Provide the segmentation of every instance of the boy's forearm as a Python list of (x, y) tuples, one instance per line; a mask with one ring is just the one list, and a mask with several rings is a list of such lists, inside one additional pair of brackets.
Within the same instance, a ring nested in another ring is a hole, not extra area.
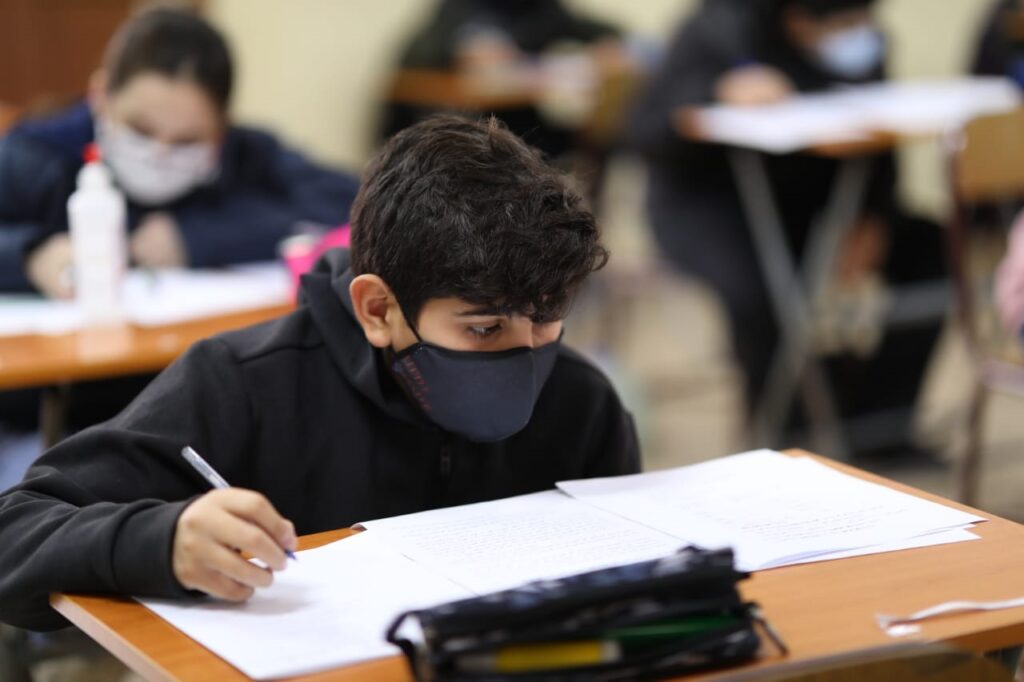
[(0, 622), (34, 630), (48, 630), (65, 626), (63, 619), (49, 607), (49, 595), (54, 592), (90, 592), (169, 597), (184, 596), (188, 594), (174, 579), (170, 563), (170, 552), (175, 522), (188, 501), (169, 503), (147, 500), (125, 504), (99, 503), (78, 507), (40, 493), (38, 488), (11, 491), (0, 499)]

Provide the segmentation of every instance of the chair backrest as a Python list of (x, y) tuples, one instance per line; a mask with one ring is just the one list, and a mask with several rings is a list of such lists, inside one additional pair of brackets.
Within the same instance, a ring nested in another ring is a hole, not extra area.
[(953, 183), (955, 194), (959, 201), (968, 204), (999, 201), (1024, 197), (1024, 107), (1008, 113), (982, 117), (969, 122), (958, 137), (952, 160)]
[(987, 355), (1003, 355), (1002, 351), (995, 352), (996, 347), (1006, 345), (997, 333), (993, 339), (982, 340), (982, 332), (976, 310), (978, 283), (970, 271), (970, 239), (973, 208), (980, 205), (993, 204), (1007, 205), (1024, 197), (1024, 107), (1006, 113), (981, 117), (970, 122), (948, 138), (947, 148), (950, 174), (950, 188), (955, 208), (948, 229), (948, 249), (951, 273), (956, 293), (958, 318), (970, 353), (980, 362)]

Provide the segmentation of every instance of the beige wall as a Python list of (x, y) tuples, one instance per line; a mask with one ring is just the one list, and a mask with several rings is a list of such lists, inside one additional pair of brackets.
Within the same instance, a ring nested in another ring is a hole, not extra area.
[[(238, 119), (273, 128), (291, 142), (322, 159), (358, 167), (369, 153), (377, 99), (398, 47), (432, 6), (432, 0), (207, 0), (211, 17), (226, 31), (234, 46), (241, 71), (235, 106)], [(893, 39), (892, 68), (897, 76), (940, 76), (956, 73), (966, 61), (970, 44), (988, 0), (882, 0), (882, 18)], [(666, 37), (681, 18), (697, 4), (698, 0), (568, 0), (571, 5), (612, 21), (641, 36), (658, 39)], [(936, 211), (941, 206), (943, 196), (937, 156), (930, 148), (920, 146), (908, 152), (908, 193), (913, 202)]]
[[(238, 119), (271, 127), (291, 141), (323, 159), (354, 165), (362, 164), (370, 150), (369, 132), (373, 129), (376, 102), (398, 48), (433, 5), (433, 0), (208, 0), (209, 15), (230, 37), (241, 70), (234, 108)], [(571, 0), (571, 4), (613, 21), (643, 35), (662, 36), (694, 0)]]

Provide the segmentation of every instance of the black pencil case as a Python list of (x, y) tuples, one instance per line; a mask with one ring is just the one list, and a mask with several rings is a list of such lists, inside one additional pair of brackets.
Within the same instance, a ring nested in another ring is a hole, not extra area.
[[(533, 582), (519, 588), (404, 613), (389, 626), (386, 639), (401, 648), (419, 682), (489, 682), (501, 680), (599, 680), (656, 679), (739, 664), (756, 657), (761, 644), (760, 629), (784, 652), (785, 647), (753, 603), (743, 601), (735, 585), (748, 575), (735, 570), (732, 550), (705, 550), (689, 547), (665, 558), (590, 572), (559, 579)], [(535, 652), (571, 652), (587, 651), (580, 661), (576, 655), (557, 662)], [(688, 631), (670, 636), (643, 636), (667, 629)]]

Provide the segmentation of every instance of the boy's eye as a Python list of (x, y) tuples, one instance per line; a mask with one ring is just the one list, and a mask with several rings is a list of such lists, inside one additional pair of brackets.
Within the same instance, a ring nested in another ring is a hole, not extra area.
[(497, 323), (490, 326), (471, 326), (467, 328), (467, 332), (478, 338), (485, 338), (492, 335), (501, 329), (501, 323)]

